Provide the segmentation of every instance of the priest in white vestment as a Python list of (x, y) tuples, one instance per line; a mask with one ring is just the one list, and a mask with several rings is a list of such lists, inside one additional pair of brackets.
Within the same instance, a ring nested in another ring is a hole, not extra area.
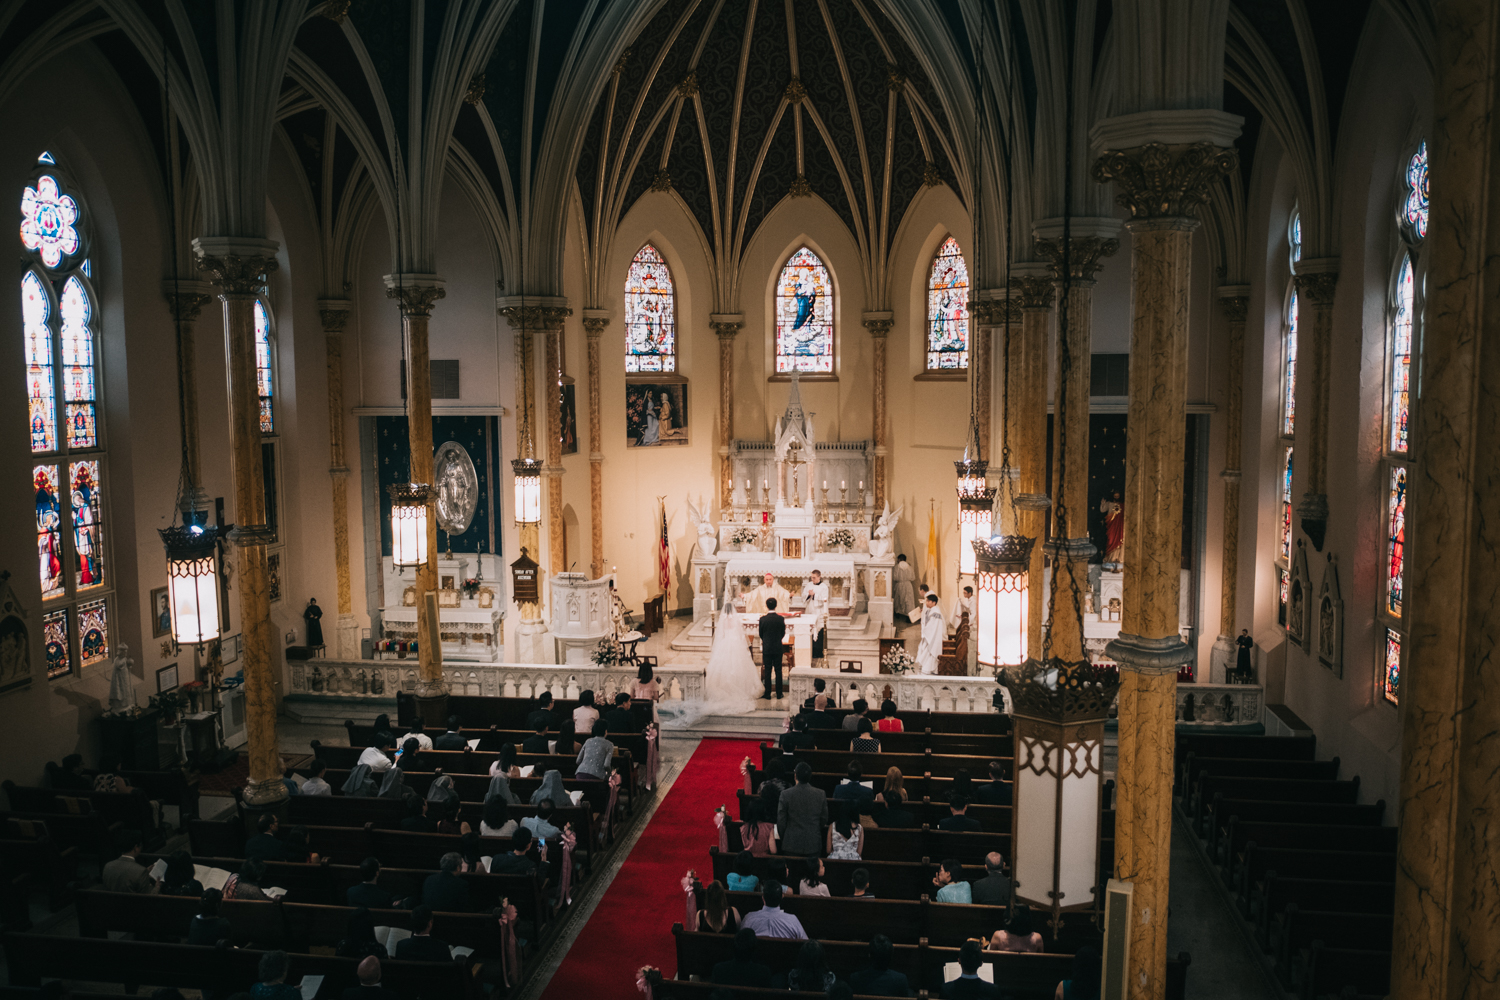
[[(914, 570), (904, 554), (899, 554), (893, 572), (893, 605), (897, 613), (907, 615), (914, 623), (916, 614), (914, 589), (916, 578)], [(907, 609), (913, 609), (910, 613)]]
[(764, 577), (764, 583), (749, 592), (746, 597), (745, 613), (764, 614), (768, 611), (766, 600), (774, 597), (777, 602), (777, 612), (786, 615), (791, 615), (791, 596), (787, 590), (777, 584), (773, 573), (767, 572)]
[(943, 614), (939, 609), (937, 594), (929, 593), (920, 617), (921, 623), (921, 636), (915, 659), (921, 673), (927, 675), (936, 674), (946, 632), (946, 625)]
[(821, 571), (815, 569), (810, 572), (810, 579), (803, 585), (804, 617), (811, 618), (810, 630), (812, 647), (811, 654), (815, 662), (824, 659), (826, 612), (830, 596), (830, 589), (828, 583), (822, 579)]

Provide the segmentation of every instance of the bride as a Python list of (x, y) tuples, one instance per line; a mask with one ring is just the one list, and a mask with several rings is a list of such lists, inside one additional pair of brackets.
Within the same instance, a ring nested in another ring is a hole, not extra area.
[[(670, 728), (683, 728), (705, 715), (741, 715), (753, 711), (762, 688), (761, 678), (751, 656), (748, 643), (738, 617), (735, 613), (726, 588), (726, 592), (706, 670), (703, 701), (662, 702), (663, 726)], [(677, 709), (675, 716), (669, 719), (665, 716), (670, 709)]]

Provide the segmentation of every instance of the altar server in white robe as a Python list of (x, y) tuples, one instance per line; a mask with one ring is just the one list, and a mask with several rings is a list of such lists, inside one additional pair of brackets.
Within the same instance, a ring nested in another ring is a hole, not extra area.
[(946, 626), (936, 593), (928, 593), (925, 606), (921, 614), (921, 637), (916, 655), (916, 661), (922, 674), (936, 674), (946, 632)]
[[(904, 554), (899, 554), (893, 573), (893, 605), (898, 614), (907, 614), (910, 619), (915, 611), (916, 602), (914, 589), (916, 577), (913, 569)], [(914, 609), (909, 614), (908, 609)]]
[(810, 631), (812, 638), (812, 657), (815, 662), (824, 659), (824, 644), (826, 640), (826, 611), (829, 599), (829, 585), (823, 579), (820, 571), (814, 568), (810, 573), (810, 578), (804, 585), (802, 594), (804, 602), (803, 616), (811, 619)]
[(759, 615), (766, 613), (768, 609), (766, 603), (768, 598), (775, 598), (777, 602), (777, 611), (785, 616), (791, 614), (791, 597), (788, 591), (777, 584), (773, 573), (767, 572), (764, 577), (764, 583), (748, 593), (746, 600), (746, 612)]
[(960, 625), (964, 615), (968, 615), (972, 627), (974, 619), (974, 591), (972, 586), (964, 586), (962, 594), (953, 608), (950, 621), (951, 626), (956, 630)]

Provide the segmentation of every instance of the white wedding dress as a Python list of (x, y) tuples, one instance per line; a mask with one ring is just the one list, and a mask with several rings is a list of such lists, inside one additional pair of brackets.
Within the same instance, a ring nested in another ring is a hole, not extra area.
[(742, 715), (754, 711), (756, 700), (763, 689), (761, 676), (755, 665), (739, 621), (726, 600), (724, 611), (720, 614), (706, 670), (703, 700), (665, 701), (660, 704), (662, 726), (669, 729), (684, 728), (706, 715)]

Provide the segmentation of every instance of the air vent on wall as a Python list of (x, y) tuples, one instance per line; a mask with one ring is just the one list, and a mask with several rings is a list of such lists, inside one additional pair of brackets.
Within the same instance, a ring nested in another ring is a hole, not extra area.
[(1129, 395), (1129, 369), (1130, 355), (1125, 353), (1093, 353), (1091, 359), (1091, 372), (1090, 395), (1095, 397), (1104, 396), (1122, 397)]
[[(434, 359), (429, 361), (432, 399), (460, 399), (460, 363), (458, 359)], [(402, 399), (407, 398), (406, 377), (406, 363), (404, 359), (400, 363), (400, 390)]]

